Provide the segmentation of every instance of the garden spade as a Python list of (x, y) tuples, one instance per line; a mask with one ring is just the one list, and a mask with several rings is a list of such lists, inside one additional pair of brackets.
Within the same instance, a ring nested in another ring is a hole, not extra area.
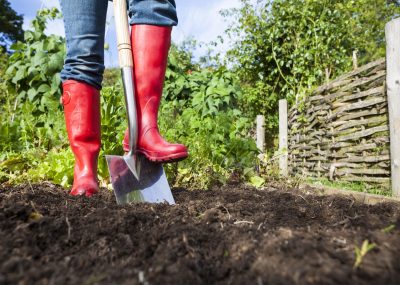
[(121, 68), (124, 91), (125, 101), (127, 110), (129, 137), (129, 152), (122, 156), (110, 155), (106, 155), (107, 162), (113, 188), (118, 204), (122, 204), (132, 202), (146, 202), (155, 203), (166, 202), (170, 204), (175, 204), (162, 164), (152, 162), (143, 156), (136, 153), (138, 133), (137, 115), (135, 97), (135, 91), (133, 79), (133, 63), (127, 16), (126, 0), (114, 0), (114, 10), (116, 25), (119, 59), (119, 64)]

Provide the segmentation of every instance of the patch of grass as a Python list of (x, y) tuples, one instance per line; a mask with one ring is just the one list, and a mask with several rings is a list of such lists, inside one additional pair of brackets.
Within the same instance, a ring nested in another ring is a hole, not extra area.
[(361, 182), (357, 182), (335, 181), (331, 181), (327, 179), (323, 178), (315, 179), (317, 178), (308, 178), (304, 181), (314, 186), (324, 186), (338, 189), (342, 190), (346, 190), (366, 193), (387, 196), (392, 196), (388, 188), (375, 184), (369, 184)]

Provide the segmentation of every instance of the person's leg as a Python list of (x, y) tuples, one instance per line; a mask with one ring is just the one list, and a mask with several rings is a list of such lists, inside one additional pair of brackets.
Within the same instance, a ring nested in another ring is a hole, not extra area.
[[(177, 24), (177, 18), (174, 0), (156, 1), (154, 0), (130, 1), (129, 10), (131, 17), (132, 30), (131, 37), (134, 66), (134, 79), (136, 91), (136, 97), (138, 109), (138, 151), (146, 156), (149, 160), (159, 162), (168, 162), (177, 161), (186, 158), (188, 154), (187, 148), (181, 144), (172, 144), (165, 141), (159, 133), (157, 121), (158, 111), (160, 103), (167, 64), (168, 53), (171, 41), (171, 34), (172, 26)], [(126, 132), (124, 140), (124, 151), (129, 149), (129, 137)]]
[(101, 89), (101, 85), (104, 68), (104, 38), (107, 8), (108, 4), (108, 0), (61, 0), (61, 7), (63, 15), (65, 29), (67, 50), (66, 57), (63, 69), (60, 75), (63, 82), (67, 80), (75, 80), (84, 82), (93, 86), (97, 89)]
[(107, 5), (107, 0), (61, 0), (61, 4), (64, 20), (67, 44), (67, 55), (61, 75), (63, 86), (62, 105), (63, 103), (67, 131), (70, 145), (75, 157), (74, 178), (71, 194), (91, 196), (98, 191), (99, 187), (97, 179), (97, 162), (100, 149), (100, 92), (102, 77), (104, 69), (104, 35)]

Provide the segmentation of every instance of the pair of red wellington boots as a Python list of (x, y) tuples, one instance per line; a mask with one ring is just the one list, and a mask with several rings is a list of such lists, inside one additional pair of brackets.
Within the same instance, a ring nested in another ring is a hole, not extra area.
[[(158, 111), (161, 98), (167, 62), (167, 58), (171, 40), (171, 27), (167, 27), (144, 25), (134, 25), (132, 29), (131, 37), (134, 66), (134, 77), (138, 119), (138, 144), (137, 151), (145, 156), (150, 160), (156, 162), (170, 162), (182, 160), (188, 156), (187, 148), (180, 144), (171, 144), (165, 141), (159, 133), (157, 122)], [(101, 144), (100, 115), (100, 91), (89, 84), (73, 80), (68, 80), (63, 83), (62, 103), (64, 107), (66, 126), (71, 147), (75, 157), (74, 180), (71, 195), (84, 195), (89, 197), (98, 192), (99, 188), (97, 177), (97, 162)], [(129, 144), (128, 134), (126, 131), (123, 143), (124, 150), (128, 152)]]

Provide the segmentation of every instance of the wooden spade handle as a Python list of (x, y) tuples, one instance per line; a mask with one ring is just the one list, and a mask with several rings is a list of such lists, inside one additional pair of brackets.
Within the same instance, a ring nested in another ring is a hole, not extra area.
[(130, 40), (129, 27), (127, 13), (126, 0), (113, 0), (114, 6), (114, 12), (116, 27), (119, 62), (120, 67), (133, 67), (132, 53), (132, 49)]

